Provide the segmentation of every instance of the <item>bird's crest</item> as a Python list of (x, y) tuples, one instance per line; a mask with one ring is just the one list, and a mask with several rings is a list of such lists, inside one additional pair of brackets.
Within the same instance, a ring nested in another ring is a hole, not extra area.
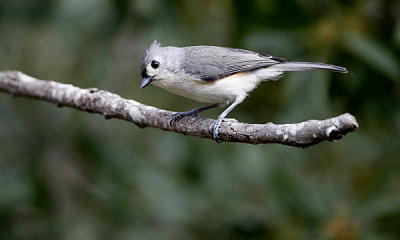
[(141, 66), (142, 70), (151, 60), (152, 56), (155, 52), (155, 50), (161, 47), (160, 43), (156, 40), (155, 39), (147, 50), (146, 50), (142, 60)]

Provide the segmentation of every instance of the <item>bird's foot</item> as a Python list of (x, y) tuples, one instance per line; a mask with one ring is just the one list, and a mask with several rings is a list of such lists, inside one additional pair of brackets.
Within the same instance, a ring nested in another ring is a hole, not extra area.
[(222, 122), (226, 122), (237, 123), (239, 122), (235, 119), (231, 118), (225, 118), (221, 119), (219, 118), (210, 126), (209, 130), (210, 134), (212, 134), (215, 141), (219, 142), (218, 143), (222, 142), (219, 135), (218, 134), (218, 130)]
[(219, 135), (218, 134), (218, 129), (220, 126), (222, 121), (223, 120), (219, 118), (210, 126), (209, 130), (210, 134), (212, 134), (214, 140), (218, 142), (223, 142), (220, 139)]
[(198, 112), (199, 114), (199, 110), (197, 109), (195, 109), (190, 111), (184, 112), (179, 112), (173, 115), (171, 121), (170, 119), (170, 124), (172, 124), (172, 123), (181, 119), (187, 116), (199, 117)]

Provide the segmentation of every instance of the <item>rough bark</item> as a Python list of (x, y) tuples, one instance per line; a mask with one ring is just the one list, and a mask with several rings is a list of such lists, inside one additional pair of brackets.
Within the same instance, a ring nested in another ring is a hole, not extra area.
[[(14, 96), (22, 96), (35, 98), (57, 104), (59, 106), (67, 106), (93, 113), (102, 114), (106, 119), (111, 118), (117, 118), (135, 123), (138, 127), (153, 127), (199, 137), (212, 139), (212, 134), (209, 133), (209, 127), (215, 120), (206, 118), (186, 117), (176, 122), (170, 124), (170, 120), (174, 112), (163, 110), (142, 104), (133, 100), (128, 100), (110, 92), (94, 88), (86, 89), (82, 89), (69, 84), (64, 84), (51, 81), (40, 80), (15, 71), (0, 72), (0, 91), (8, 92)], [(358, 123), (353, 115), (346, 113), (336, 117), (324, 120), (309, 120), (301, 123), (285, 124), (275, 124), (271, 123), (261, 124), (236, 123), (230, 122), (223, 122), (219, 130), (220, 141), (229, 142), (238, 142), (255, 144), (266, 143), (278, 143), (291, 146), (301, 147), (305, 147), (316, 144), (324, 140), (334, 141), (342, 139), (348, 133), (358, 129)]]

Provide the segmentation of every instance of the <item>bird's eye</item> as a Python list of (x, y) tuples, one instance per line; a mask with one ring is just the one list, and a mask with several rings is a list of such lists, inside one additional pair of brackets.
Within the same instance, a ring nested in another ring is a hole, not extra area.
[(151, 67), (154, 69), (158, 68), (160, 64), (158, 61), (154, 60), (151, 62)]

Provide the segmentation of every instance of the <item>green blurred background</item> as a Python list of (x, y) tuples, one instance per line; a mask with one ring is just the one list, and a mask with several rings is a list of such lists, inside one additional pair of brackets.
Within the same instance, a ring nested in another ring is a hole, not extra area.
[[(320, 71), (291, 73), (279, 81), (264, 83), (228, 116), (243, 122), (258, 123), (289, 123), (315, 119), (324, 119), (348, 112), (357, 117), (361, 128), (337, 143), (325, 142), (306, 149), (299, 149), (278, 145), (252, 145), (233, 143), (218, 144), (212, 141), (149, 128), (141, 129), (130, 123), (118, 120), (105, 120), (100, 116), (32, 99), (14, 97), (0, 92), (0, 239), (147, 239), (400, 239), (400, 63), (400, 2), (393, 0), (350, 1), (342, 0), (259, 0), (251, 1), (225, 0), (219, 1), (92, 0), (0, 0), (0, 70), (18, 70), (35, 77), (73, 84), (83, 88), (97, 87), (146, 104), (174, 111), (184, 111), (203, 105), (154, 87), (139, 92), (141, 56), (155, 38), (165, 46), (214, 45), (242, 48), (299, 61), (318, 61), (348, 67), (349, 73), (343, 74)], [(214, 109), (202, 115), (215, 118), (223, 109)]]

